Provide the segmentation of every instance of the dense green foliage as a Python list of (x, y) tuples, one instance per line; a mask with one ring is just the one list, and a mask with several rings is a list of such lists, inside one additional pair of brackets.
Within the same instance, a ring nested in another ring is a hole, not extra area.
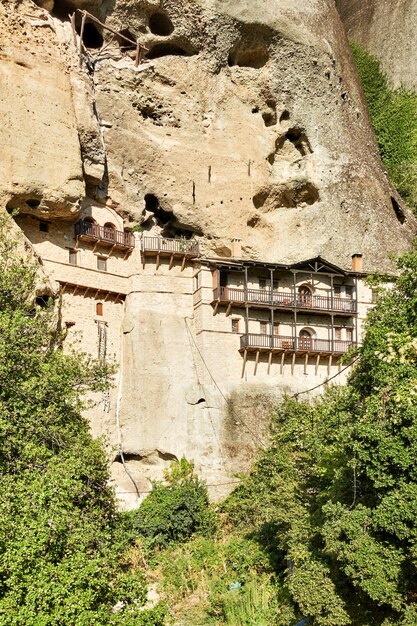
[(346, 388), (330, 390), (325, 398), (312, 405), (288, 401), (276, 412), (273, 423), (273, 443), (259, 461), (252, 476), (230, 499), (226, 510), (237, 525), (254, 528), (261, 542), (266, 540), (277, 559), (275, 566), (294, 602), (303, 615), (314, 617), (314, 625), (411, 625), (417, 623), (417, 403), (417, 253), (404, 258), (401, 262), (402, 273), (394, 289), (385, 293), (370, 316), (360, 362)]
[[(146, 594), (145, 576), (126, 561), (112, 492), (107, 485), (108, 476), (105, 455), (99, 443), (92, 440), (82, 412), (85, 407), (82, 397), (85, 389), (104, 390), (109, 372), (102, 363), (63, 352), (60, 347), (62, 340), (53, 308), (41, 309), (33, 306), (36, 268), (22, 257), (4, 233), (4, 222), (0, 227), (0, 564), (0, 625), (5, 626), (92, 626), (164, 623), (151, 620), (149, 612), (139, 610)], [(116, 613), (111, 609), (119, 602), (122, 608)]]
[(200, 481), (193, 471), (193, 464), (183, 459), (173, 464), (165, 477), (168, 484), (158, 483), (154, 484), (152, 491), (139, 509), (131, 514), (133, 527), (135, 534), (147, 539), (150, 546), (162, 547), (174, 542), (181, 542), (187, 540), (195, 533), (210, 534), (214, 531), (215, 523), (214, 515), (208, 505), (208, 498), (207, 489), (204, 482)]
[(351, 44), (356, 65), (366, 98), (371, 119), (378, 143), (382, 159), (394, 186), (413, 209), (417, 212), (417, 94), (408, 91), (403, 88), (396, 90), (391, 89), (385, 77), (381, 71), (379, 61), (369, 54), (356, 43)]

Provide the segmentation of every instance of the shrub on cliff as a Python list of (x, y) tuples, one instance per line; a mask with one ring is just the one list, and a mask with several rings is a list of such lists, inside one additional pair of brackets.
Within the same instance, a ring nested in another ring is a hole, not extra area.
[[(87, 422), (81, 414), (86, 405), (81, 396), (88, 389), (102, 390), (106, 387), (109, 372), (103, 364), (74, 354), (65, 354), (60, 347), (62, 340), (53, 308), (37, 308), (34, 304), (35, 265), (21, 257), (7, 233), (7, 225), (2, 220), (0, 229), (0, 625), (5, 626), (101, 626), (120, 623), (140, 625), (146, 615), (139, 610), (147, 590), (142, 573), (129, 567), (124, 558), (113, 494), (107, 485), (108, 474), (105, 454), (99, 442), (92, 440)], [(113, 613), (111, 608), (119, 602), (122, 610)]]
[(168, 484), (157, 483), (138, 511), (132, 513), (134, 530), (140, 535), (148, 540), (151, 546), (163, 547), (172, 542), (181, 542), (187, 540), (195, 533), (206, 534), (212, 533), (215, 527), (215, 517), (209, 506), (206, 484), (193, 473), (193, 464), (183, 459), (172, 465), (165, 477)]
[(417, 212), (417, 94), (403, 88), (395, 90), (390, 88), (386, 79), (381, 70), (379, 61), (368, 53), (356, 43), (352, 43), (351, 47), (368, 106), (368, 108), (383, 162), (394, 185), (413, 210)]

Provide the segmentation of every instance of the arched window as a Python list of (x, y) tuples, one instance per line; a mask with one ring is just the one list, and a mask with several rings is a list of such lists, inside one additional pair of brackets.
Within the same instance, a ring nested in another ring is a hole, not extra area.
[(103, 233), (103, 238), (108, 241), (113, 242), (115, 242), (116, 238), (116, 228), (114, 224), (110, 223), (106, 223), (104, 226)]
[(298, 290), (298, 306), (304, 306), (308, 307), (312, 305), (312, 290), (310, 286), (306, 285), (301, 285)]
[(82, 234), (84, 234), (93, 236), (96, 234), (97, 226), (96, 222), (95, 221), (92, 217), (85, 217), (82, 221)]
[(96, 305), (96, 315), (98, 316), (102, 316), (103, 314), (103, 303), (101, 302), (97, 302)]

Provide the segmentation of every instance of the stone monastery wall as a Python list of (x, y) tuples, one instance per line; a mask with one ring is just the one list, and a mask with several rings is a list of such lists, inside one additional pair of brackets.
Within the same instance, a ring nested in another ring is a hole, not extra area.
[(343, 355), (362, 338), (362, 324), (373, 297), (360, 271), (346, 272), (318, 258), (291, 267), (242, 259), (240, 241), (231, 244), (235, 257), (203, 257), (194, 240), (153, 237), (146, 233), (124, 233), (122, 218), (110, 208), (90, 203), (76, 222), (60, 220), (43, 221), (28, 215), (15, 218), (39, 255), (46, 270), (58, 285), (61, 301), (62, 323), (67, 329), (67, 344), (96, 357), (115, 360), (118, 369), (111, 392), (94, 398), (95, 406), (89, 413), (94, 436), (105, 435), (113, 462), (112, 471), (118, 494), (128, 507), (134, 505), (150, 488), (149, 478), (160, 477), (167, 463), (184, 455), (195, 461), (197, 469), (208, 481), (214, 498), (226, 493), (236, 471), (246, 469), (255, 450), (265, 439), (268, 418), (274, 402), (285, 393), (302, 393), (335, 377), (335, 382), (342, 382), (348, 375)]

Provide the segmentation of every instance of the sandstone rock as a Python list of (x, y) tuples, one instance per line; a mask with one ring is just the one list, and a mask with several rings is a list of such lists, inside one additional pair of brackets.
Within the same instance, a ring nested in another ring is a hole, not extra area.
[(376, 0), (336, 0), (336, 4), (349, 37), (359, 42), (372, 54), (380, 60), (382, 69), (394, 87), (404, 86), (412, 90), (417, 90), (417, 51), (416, 46), (417, 0), (388, 0), (383, 2)]
[(0, 4), (0, 27), (2, 34), (2, 50), (0, 56), (1, 85), (0, 110), (3, 121), (0, 131), (0, 140), (2, 147), (2, 157), (0, 161), (0, 196), (3, 206), (41, 215), (70, 215), (78, 210), (79, 201), (84, 193), (83, 172), (77, 128), (67, 64), (61, 54), (52, 22), (47, 14), (29, 2), (16, 6), (12, 3)]
[(232, 235), (241, 237), (245, 254), (271, 261), (290, 261), (320, 254), (347, 268), (352, 252), (362, 251), (366, 270), (388, 267), (387, 252), (398, 253), (410, 244), (417, 224), (405, 208), (406, 222), (399, 221), (391, 200), (392, 191), (383, 172), (341, 24), (331, 0), (296, 4), (282, 0), (249, 2), (181, 1), (166, 0), (159, 4), (144, 2), (117, 2), (106, 23), (115, 29), (127, 31), (149, 48), (146, 61), (136, 69), (132, 59), (115, 54), (96, 57), (94, 78), (99, 115), (109, 122), (104, 130), (109, 178), (108, 193), (114, 205), (128, 212), (130, 220), (140, 222), (143, 210), (156, 216), (145, 228), (170, 235), (191, 232), (204, 237), (205, 252), (225, 249)]

